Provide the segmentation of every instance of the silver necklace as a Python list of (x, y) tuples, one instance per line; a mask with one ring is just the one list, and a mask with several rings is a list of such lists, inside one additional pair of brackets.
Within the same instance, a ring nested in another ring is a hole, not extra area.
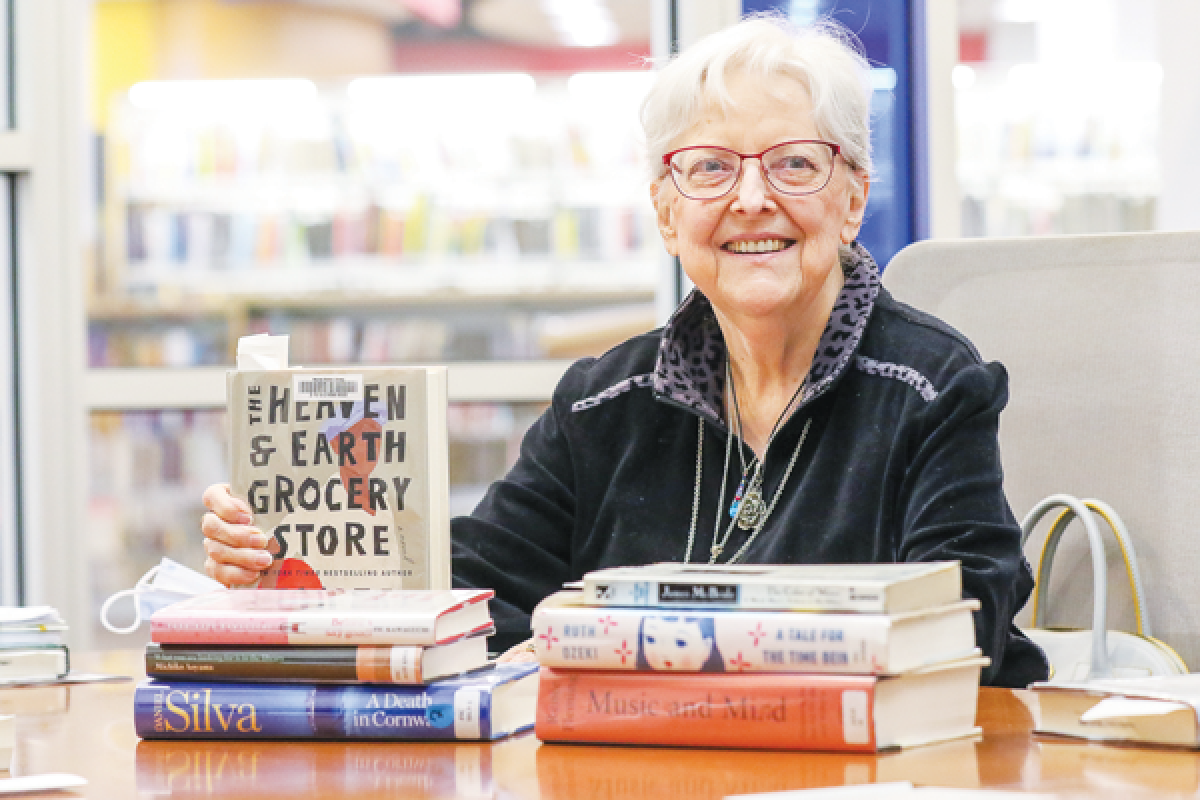
[[(804, 385), (803, 381), (773, 426), (761, 459), (752, 459), (751, 464), (754, 473), (746, 487), (748, 469), (742, 451), (740, 410), (737, 405), (736, 391), (730, 374), (729, 380), (733, 394), (740, 457), (743, 464), (742, 480), (730, 511), (730, 520), (720, 536), (721, 521), (729, 462), (735, 433), (731, 430), (727, 440), (723, 474), (709, 562), (714, 565), (723, 552), (735, 526), (753, 530), (744, 544), (726, 563), (733, 564), (739, 560), (762, 530), (780, 498), (808, 435), (812, 418), (807, 420), (778, 487), (769, 504), (764, 506), (761, 493), (763, 466), (771, 444), (789, 410), (799, 396)], [(698, 421), (697, 459), (692, 512), (684, 563), (688, 563), (693, 549), (697, 524), (702, 476), (704, 421), (701, 417)], [(743, 525), (744, 520), (749, 522), (748, 526)]]

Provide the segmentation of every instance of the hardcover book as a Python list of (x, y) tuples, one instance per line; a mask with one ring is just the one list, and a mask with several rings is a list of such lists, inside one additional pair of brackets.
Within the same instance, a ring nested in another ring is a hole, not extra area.
[(467, 637), (448, 644), (432, 646), (230, 646), (226, 647), (148, 644), (145, 655), (146, 674), (151, 677), (179, 680), (328, 683), (351, 683), (362, 682), (408, 684), (422, 684), (450, 675), (455, 675), (485, 666), (487, 662), (487, 639), (482, 635)]
[(963, 598), (959, 562), (908, 562), (883, 564), (725, 565), (702, 565), (663, 563), (645, 566), (608, 568), (583, 575), (583, 602), (591, 605), (680, 608), (733, 608), (808, 611), (847, 611), (873, 613), (894, 613), (950, 604)]
[(342, 739), (493, 740), (525, 729), (533, 725), (538, 679), (536, 664), (507, 664), (423, 686), (231, 683), (145, 681), (134, 690), (134, 719), (137, 736), (147, 739)]
[(1036, 693), (1041, 712), (1036, 732), (1118, 743), (1144, 743), (1200, 749), (1200, 673), (1176, 676), (1159, 676), (1131, 679), (1100, 680), (1065, 684), (1035, 683), (1028, 687)]
[(233, 494), (250, 504), (256, 523), (270, 538), (269, 547), (276, 559), (260, 581), (261, 588), (387, 588), (423, 589), (451, 587), (448, 498), (447, 375), (445, 367), (356, 367), (351, 368), (234, 370), (228, 376), (228, 407), (230, 411)]
[(537, 711), (536, 735), (542, 741), (871, 752), (957, 738), (978, 732), (974, 724), (980, 671), (987, 658), (973, 658), (941, 664), (892, 677), (801, 673), (779, 674), (672, 675), (668, 673), (543, 669)]
[(0, 649), (0, 685), (51, 681), (64, 677), (69, 671), (69, 655), (67, 646), (59, 644), (31, 647), (10, 648)]
[(436, 645), (490, 632), (493, 627), (486, 603), (494, 594), (491, 590), (358, 590), (264, 590), (258, 591), (220, 590), (181, 601), (156, 611), (149, 622), (153, 642), (177, 644), (336, 645)]
[(892, 614), (807, 613), (713, 609), (666, 610), (582, 605), (580, 592), (563, 591), (546, 598), (533, 612), (532, 625), (537, 656), (541, 665), (561, 668), (693, 672), (807, 672), (893, 674), (944, 661), (966, 658), (977, 653), (972, 612), (980, 607), (976, 599), (928, 609)]

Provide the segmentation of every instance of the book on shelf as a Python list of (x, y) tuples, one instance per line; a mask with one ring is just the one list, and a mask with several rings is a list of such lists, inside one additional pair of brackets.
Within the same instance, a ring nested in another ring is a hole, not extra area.
[(1175, 675), (1056, 684), (1038, 682), (1030, 686), (1037, 696), (1041, 716), (1034, 732), (1107, 742), (1166, 745), (1196, 749), (1200, 747), (1200, 674)]
[(450, 587), (447, 373), (444, 367), (359, 366), (315, 369), (237, 369), (228, 373), (233, 493), (251, 506), (255, 523), (269, 538), (274, 560), (259, 585), (263, 588), (441, 589)]
[(976, 733), (975, 718), (980, 670), (989, 660), (975, 657), (936, 665), (895, 676), (843, 675), (804, 673), (675, 675), (668, 673), (543, 669), (538, 697), (536, 735), (543, 741), (714, 747), (873, 752), (959, 738)]
[(151, 677), (180, 680), (271, 682), (421, 684), (483, 667), (487, 664), (487, 645), (485, 636), (469, 636), (447, 644), (430, 646), (213, 646), (148, 644), (145, 653), (146, 674)]
[(407, 800), (434, 800), (438, 798), (489, 798), (497, 796), (492, 767), (493, 749), (507, 746), (506, 742), (420, 742), (409, 745), (359, 741), (328, 741), (317, 747), (298, 747), (292, 742), (242, 740), (138, 741), (135, 753), (135, 779), (139, 796), (268, 797), (310, 798), (337, 797), (403, 798)]
[(846, 611), (872, 613), (894, 613), (950, 604), (963, 598), (959, 562), (906, 562), (885, 564), (723, 565), (701, 565), (665, 563), (634, 567), (617, 567), (588, 572), (583, 579), (583, 602), (591, 605), (678, 608), (706, 607), (806, 611)]
[(200, 738), (494, 740), (533, 726), (539, 672), (536, 663), (506, 664), (421, 686), (362, 684), (226, 683), (148, 680), (134, 690), (134, 719), (137, 736), (147, 739), (195, 739)]
[(493, 626), (486, 602), (495, 594), (490, 590), (276, 590), (244, 591), (235, 589), (217, 591), (179, 601), (154, 613), (150, 619), (151, 640), (161, 644), (324, 645), (442, 645), (465, 637), (491, 634)]
[(560, 668), (697, 672), (813, 672), (893, 674), (940, 662), (970, 657), (975, 651), (975, 632), (972, 612), (980, 607), (974, 599), (922, 610), (892, 614), (862, 614), (711, 609), (660, 609), (584, 606), (580, 591), (561, 591), (543, 600), (533, 612), (532, 625), (537, 656), (541, 665)]
[(48, 682), (62, 678), (69, 673), (69, 655), (67, 646), (60, 644), (0, 649), (0, 686), (6, 685)]

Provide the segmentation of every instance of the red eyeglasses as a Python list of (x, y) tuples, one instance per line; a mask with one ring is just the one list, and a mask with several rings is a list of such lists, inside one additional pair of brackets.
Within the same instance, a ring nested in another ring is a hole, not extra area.
[(777, 144), (757, 154), (743, 154), (726, 148), (711, 146), (692, 146), (678, 149), (663, 155), (663, 163), (668, 166), (674, 183), (682, 195), (694, 199), (714, 199), (725, 195), (738, 183), (745, 159), (758, 159), (768, 183), (778, 192), (789, 195), (805, 195), (821, 191), (831, 179), (836, 158), (841, 152), (841, 145), (821, 140), (791, 140)]

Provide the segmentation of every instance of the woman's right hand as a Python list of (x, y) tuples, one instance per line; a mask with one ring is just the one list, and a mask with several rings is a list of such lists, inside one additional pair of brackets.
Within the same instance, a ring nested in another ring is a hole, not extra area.
[(203, 516), (202, 525), (206, 554), (205, 571), (212, 578), (229, 587), (253, 584), (260, 579), (262, 571), (272, 564), (273, 558), (267, 548), (269, 539), (262, 531), (254, 527), (251, 509), (245, 502), (233, 496), (229, 484), (214, 484), (204, 492), (203, 503), (210, 511)]

